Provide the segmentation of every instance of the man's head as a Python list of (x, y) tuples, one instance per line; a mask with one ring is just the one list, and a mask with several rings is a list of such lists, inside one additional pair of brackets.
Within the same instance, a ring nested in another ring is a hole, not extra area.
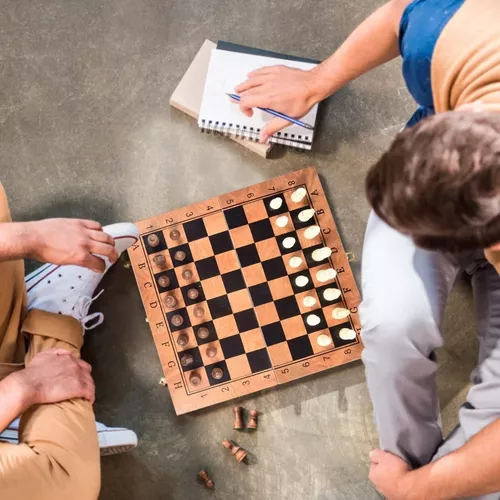
[(433, 116), (398, 134), (390, 148), (370, 170), (366, 182), (367, 197), (378, 216), (394, 228), (412, 237), (418, 246), (434, 250), (457, 251), (490, 247), (500, 241), (500, 113), (450, 112)]

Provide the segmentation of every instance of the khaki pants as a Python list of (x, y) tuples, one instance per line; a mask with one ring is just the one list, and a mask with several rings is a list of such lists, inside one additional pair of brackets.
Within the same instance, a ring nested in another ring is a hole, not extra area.
[[(0, 441), (0, 499), (5, 500), (92, 500), (98, 497), (100, 486), (99, 450), (92, 405), (81, 398), (60, 403), (33, 407), (22, 416), (19, 434), (19, 446)], [(27, 312), (24, 279), (24, 265), (22, 261), (0, 262), (0, 380), (29, 363), (35, 354), (57, 346), (79, 354), (82, 343), (82, 329), (80, 323), (71, 317), (56, 315), (37, 310)], [(0, 222), (11, 222), (5, 193), (0, 183)], [(25, 354), (25, 338), (29, 345), (27, 354)]]

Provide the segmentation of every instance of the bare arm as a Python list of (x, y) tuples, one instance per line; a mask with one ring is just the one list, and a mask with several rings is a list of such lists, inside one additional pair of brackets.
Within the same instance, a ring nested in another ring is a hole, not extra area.
[[(304, 71), (281, 66), (261, 68), (249, 74), (249, 79), (234, 89), (241, 95), (240, 108), (245, 113), (250, 116), (252, 107), (268, 107), (295, 117), (302, 117), (317, 103), (338, 90), (349, 82), (368, 71), (394, 58), (399, 55), (398, 38), (399, 23), (404, 9), (412, 0), (391, 0), (372, 14), (360, 25), (353, 32), (334, 54), (311, 71)], [(264, 142), (271, 135), (290, 123), (278, 118), (269, 122), (260, 135)]]
[(421, 489), (420, 496), (408, 496), (408, 499), (419, 498), (429, 498), (443, 500), (466, 497), (475, 497), (500, 491), (500, 420), (497, 420), (472, 437), (465, 445), (456, 451), (428, 465), (409, 474), (409, 483), (413, 489)]
[(113, 262), (118, 258), (113, 238), (104, 232), (100, 224), (94, 221), (75, 219), (46, 219), (41, 221), (12, 223), (0, 223), (0, 262), (25, 258), (32, 258), (39, 261), (63, 265), (71, 264), (84, 266), (101, 273), (105, 266), (104, 261), (95, 255), (105, 256)]

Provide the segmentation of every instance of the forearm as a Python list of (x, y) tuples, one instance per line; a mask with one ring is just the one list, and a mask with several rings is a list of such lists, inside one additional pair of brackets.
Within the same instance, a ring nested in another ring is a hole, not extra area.
[(30, 404), (25, 387), (22, 381), (22, 377), (21, 372), (16, 372), (3, 379), (0, 383), (0, 432), (4, 430), (8, 425), (11, 422), (29, 408)]
[(462, 447), (456, 451), (426, 466), (416, 470), (407, 475), (409, 479), (407, 485), (409, 500), (418, 499), (446, 500), (467, 497), (474, 497), (500, 491), (500, 420), (496, 420), (472, 438)]
[(31, 238), (30, 234), (29, 223), (0, 223), (0, 262), (3, 261), (15, 260), (29, 257), (30, 249), (30, 242)]
[(335, 53), (313, 70), (317, 75), (316, 101), (320, 101), (338, 90), (349, 82), (368, 71), (398, 56), (399, 52), (398, 39), (399, 24), (404, 9), (411, 0), (391, 0), (372, 14), (360, 25), (353, 32), (339, 48)]

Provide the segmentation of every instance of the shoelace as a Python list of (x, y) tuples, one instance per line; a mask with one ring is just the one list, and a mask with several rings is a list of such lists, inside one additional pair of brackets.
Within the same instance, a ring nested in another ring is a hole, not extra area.
[[(103, 288), (99, 293), (92, 298), (87, 296), (80, 296), (75, 304), (75, 312), (80, 318), (81, 323), (85, 331), (91, 330), (103, 323), (104, 319), (103, 313), (99, 312), (88, 314), (89, 309), (91, 305), (104, 291)], [(88, 322), (98, 318), (96, 322), (88, 326)]]

